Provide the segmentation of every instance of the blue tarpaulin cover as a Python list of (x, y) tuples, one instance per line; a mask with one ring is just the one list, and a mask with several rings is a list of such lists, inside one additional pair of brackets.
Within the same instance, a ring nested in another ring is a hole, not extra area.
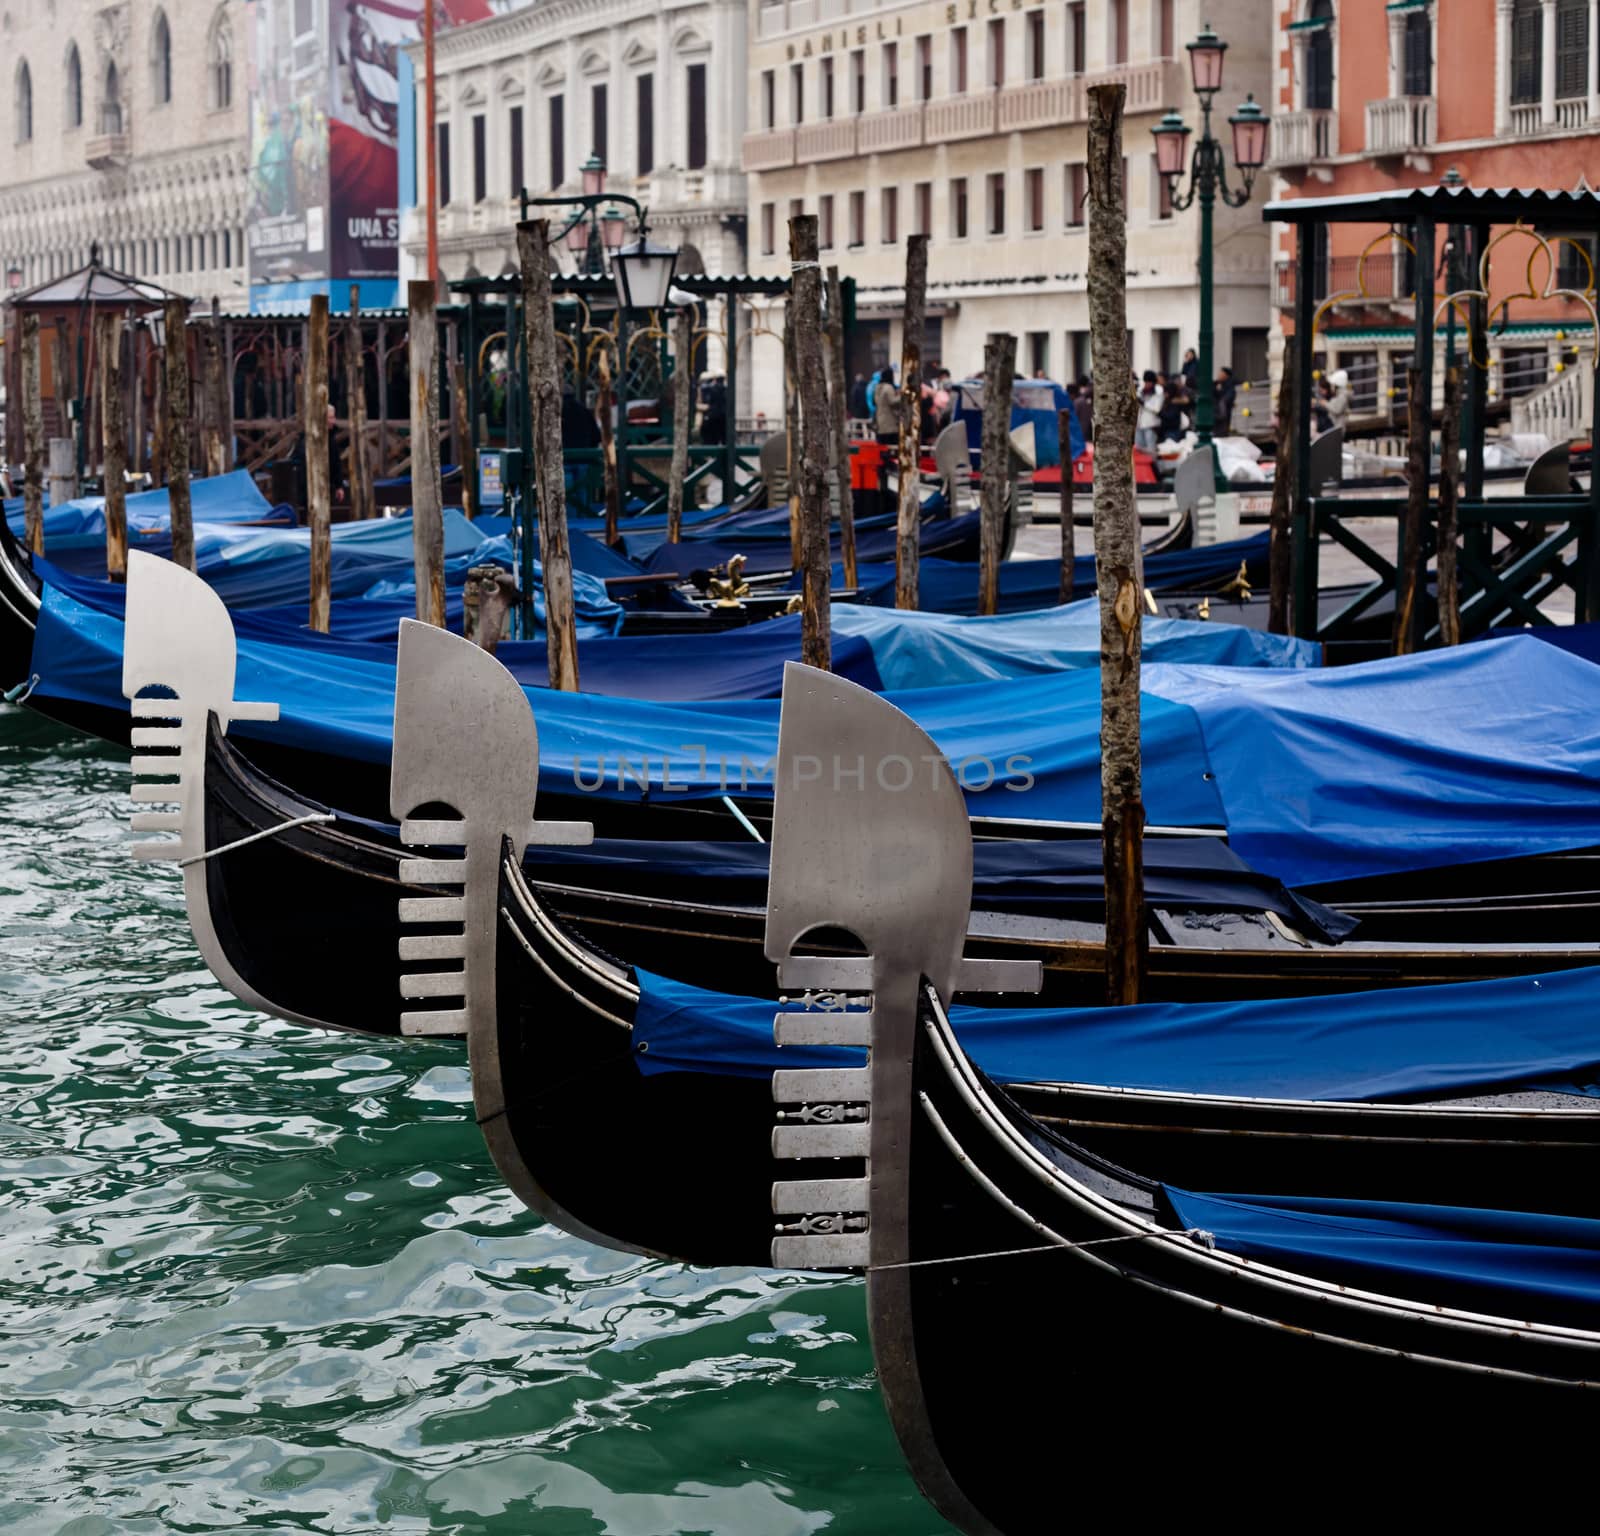
[(1578, 1217), (1424, 1205), (1287, 1196), (1197, 1194), (1167, 1186), (1166, 1192), (1182, 1224), (1211, 1233), (1219, 1249), (1367, 1292), (1411, 1297), (1436, 1305), (1511, 1319), (1567, 1322), (1589, 1328), (1600, 1326), (1600, 1221)]
[[(996, 1082), (1065, 1082), (1206, 1094), (1353, 1102), (1420, 1098), (1512, 1086), (1600, 1094), (1600, 967), (1534, 976), (1283, 1000), (1168, 1003), (1077, 1009), (954, 1007), (949, 1015), (963, 1046)], [(774, 1046), (772, 1002), (707, 991), (648, 972), (637, 972), (642, 991), (633, 1036), (649, 1048), (635, 1058), (643, 1071), (691, 1070), (757, 1077), (778, 1068), (859, 1064), (860, 1053), (840, 1048)]]
[[(190, 483), (191, 512), (195, 524), (294, 523), (292, 509), (273, 507), (261, 494), (250, 474), (242, 470), (219, 476), (194, 478)], [(66, 552), (99, 552), (102, 572), (105, 532), (104, 496), (79, 497), (43, 511), (45, 553), (59, 560)], [(125, 502), (130, 547), (150, 548), (166, 554), (170, 549), (170, 499), (166, 487), (127, 496)], [(21, 539), (26, 521), (21, 500), (6, 503), (6, 514), (14, 532)]]

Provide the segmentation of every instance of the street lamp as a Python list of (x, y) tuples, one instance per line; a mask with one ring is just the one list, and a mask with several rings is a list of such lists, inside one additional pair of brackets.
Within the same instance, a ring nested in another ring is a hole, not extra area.
[(585, 197), (597, 197), (603, 194), (605, 186), (606, 172), (605, 162), (593, 151), (581, 168), (582, 192)]
[(14, 291), (21, 287), (24, 274), (20, 265), (13, 263), (8, 268), (6, 274), (7, 288)]
[[(1237, 190), (1228, 187), (1223, 146), (1211, 133), (1212, 103), (1222, 84), (1224, 56), (1228, 45), (1206, 24), (1188, 49), (1193, 87), (1202, 107), (1202, 127), (1198, 141), (1189, 149), (1190, 130), (1175, 110), (1169, 110), (1152, 131), (1156, 141), (1158, 172), (1167, 182), (1171, 207), (1183, 212), (1198, 199), (1201, 216), (1199, 266), (1200, 298), (1198, 369), (1200, 382), (1194, 420), (1197, 447), (1211, 448), (1214, 423), (1213, 311), (1213, 206), (1219, 196), (1227, 207), (1241, 207), (1250, 197), (1255, 175), (1265, 165), (1269, 119), (1250, 95), (1230, 118), (1233, 159), (1243, 183)], [(1190, 174), (1189, 188), (1180, 194), (1177, 186), (1187, 161)]]
[(641, 225), (641, 237), (631, 245), (615, 250), (612, 265), (619, 303), (624, 310), (646, 311), (666, 307), (678, 254), (677, 250), (654, 245), (644, 238)]

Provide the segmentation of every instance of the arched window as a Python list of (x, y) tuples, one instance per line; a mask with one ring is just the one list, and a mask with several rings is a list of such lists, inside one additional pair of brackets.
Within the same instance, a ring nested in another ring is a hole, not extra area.
[(84, 120), (82, 65), (79, 51), (75, 43), (69, 46), (66, 64), (66, 115), (68, 128), (79, 128)]
[(233, 44), (231, 23), (224, 8), (219, 7), (212, 24), (208, 45), (208, 69), (211, 107), (217, 110), (226, 109), (231, 105), (232, 87), (232, 56)]
[(120, 81), (115, 62), (108, 62), (104, 84), (104, 90), (100, 107), (100, 132), (108, 136), (122, 133), (123, 116), (120, 95)]
[(1542, 6), (1539, 0), (1515, 0), (1512, 16), (1511, 103), (1516, 104), (1538, 104), (1541, 97), (1542, 49)]
[(1432, 94), (1432, 42), (1431, 27), (1426, 9), (1416, 9), (1405, 13), (1403, 40), (1402, 71), (1402, 94), (1413, 97), (1425, 97)]
[[(1333, 57), (1331, 25), (1322, 25), (1310, 31), (1305, 52), (1306, 77), (1304, 107), (1313, 110), (1331, 110), (1334, 106)], [(1332, 0), (1312, 0), (1307, 12), (1308, 19), (1331, 22), (1333, 15)]]
[(172, 95), (172, 54), (170, 26), (164, 11), (158, 11), (153, 25), (151, 43), (152, 97), (157, 105), (170, 103)]
[(31, 141), (33, 134), (33, 95), (30, 69), (25, 59), (18, 63), (15, 78), (15, 139), (19, 144)]
[(1588, 54), (1590, 45), (1588, 5), (1587, 0), (1558, 0), (1555, 17), (1556, 67), (1556, 98), (1562, 100), (1587, 97)]

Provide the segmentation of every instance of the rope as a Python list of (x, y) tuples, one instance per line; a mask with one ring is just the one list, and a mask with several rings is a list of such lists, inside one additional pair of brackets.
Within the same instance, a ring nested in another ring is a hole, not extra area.
[(791, 262), (791, 272), (816, 270), (820, 271), (820, 262), (816, 260), (805, 259)]
[(1189, 1237), (1208, 1252), (1215, 1249), (1215, 1235), (1205, 1229), (1196, 1228), (1173, 1232), (1162, 1230), (1126, 1234), (1074, 1243), (1049, 1244), (980, 1253), (869, 1266), (868, 1271), (886, 1271), (957, 1263), (1046, 1252), (1056, 1252), (1085, 1249), (1116, 1243), (1145, 1240), (1152, 1238), (1176, 1235)]
[(304, 825), (315, 823), (329, 823), (337, 819), (334, 813), (307, 813), (219, 847), (178, 861), (178, 868), (185, 868)]
[(25, 682), (17, 684), (0, 696), (7, 703), (24, 703), (28, 698), (41, 679), (39, 673), (34, 673)]
[(724, 795), (720, 798), (724, 804), (737, 821), (750, 835), (758, 844), (766, 841), (754, 825), (729, 796)]

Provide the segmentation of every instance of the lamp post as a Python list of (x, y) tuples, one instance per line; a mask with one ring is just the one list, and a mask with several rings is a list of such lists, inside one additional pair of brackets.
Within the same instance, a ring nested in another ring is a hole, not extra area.
[(1206, 24), (1195, 40), (1187, 45), (1193, 86), (1202, 110), (1202, 131), (1189, 160), (1190, 186), (1180, 194), (1177, 183), (1184, 171), (1187, 140), (1191, 131), (1175, 110), (1169, 110), (1152, 131), (1157, 143), (1157, 169), (1167, 182), (1172, 208), (1183, 212), (1198, 199), (1201, 217), (1199, 262), (1200, 308), (1198, 347), (1199, 388), (1194, 423), (1198, 447), (1211, 448), (1215, 414), (1213, 354), (1213, 206), (1219, 197), (1227, 207), (1241, 207), (1250, 197), (1255, 175), (1265, 163), (1269, 119), (1250, 95), (1229, 119), (1234, 162), (1243, 180), (1239, 189), (1228, 187), (1223, 146), (1211, 133), (1212, 102), (1222, 83), (1224, 55), (1228, 45)]
[(20, 289), (23, 279), (23, 270), (20, 265), (13, 263), (7, 267), (6, 276), (7, 288), (12, 291)]

